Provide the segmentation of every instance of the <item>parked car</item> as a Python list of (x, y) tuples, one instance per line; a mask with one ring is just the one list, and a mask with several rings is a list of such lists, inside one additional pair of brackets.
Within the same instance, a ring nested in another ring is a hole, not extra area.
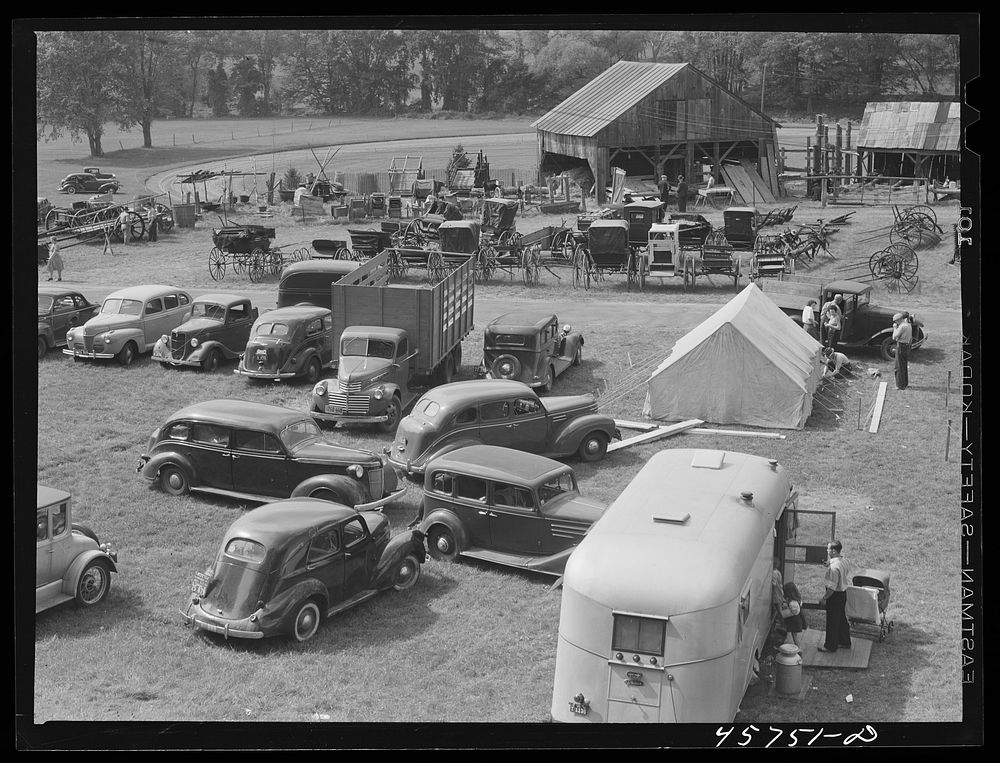
[(577, 454), (583, 462), (603, 459), (611, 439), (621, 439), (611, 416), (598, 413), (596, 399), (592, 394), (539, 398), (535, 391), (521, 382), (509, 380), (472, 380), (443, 385), (427, 392), (415, 404), (411, 413), (401, 420), (388, 453), (389, 461), (413, 480), (422, 481), (427, 463), (439, 455), (468, 445), (483, 444), (501, 446), (552, 457), (563, 457)]
[(42, 360), (50, 348), (66, 345), (67, 330), (87, 322), (98, 310), (99, 306), (92, 303), (78, 291), (58, 286), (38, 285), (38, 359)]
[(420, 530), (427, 535), (429, 553), (436, 559), (450, 561), (461, 555), (546, 574), (561, 575), (569, 555), (606, 507), (581, 499), (572, 467), (541, 456), (495, 446), (477, 445), (458, 449), (435, 458), (426, 467), (421, 510), (417, 520)]
[(117, 552), (107, 543), (101, 543), (95, 533), (88, 526), (73, 523), (72, 498), (70, 494), (60, 489), (37, 485), (36, 532), (36, 590), (35, 609), (36, 613), (73, 599), (79, 607), (89, 607), (101, 603), (107, 596), (111, 586), (111, 572), (117, 572)]
[(422, 532), (410, 529), (391, 537), (388, 519), (378, 512), (359, 512), (345, 506), (310, 498), (297, 498), (263, 505), (244, 514), (228, 528), (214, 563), (205, 572), (196, 574), (191, 587), (191, 600), (184, 616), (187, 624), (231, 638), (257, 639), (285, 634), (302, 643), (315, 635), (323, 620), (367, 600), (386, 589), (405, 590), (415, 585), (426, 557)]
[(150, 352), (158, 339), (186, 321), (190, 316), (192, 299), (187, 292), (166, 285), (146, 285), (131, 287), (116, 291), (106, 297), (99, 313), (80, 326), (69, 329), (66, 336), (67, 348), (62, 352), (73, 357), (75, 361), (116, 358), (121, 365), (129, 366), (138, 355)]
[(571, 366), (580, 365), (584, 336), (567, 324), (560, 330), (557, 316), (550, 313), (535, 314), (518, 312), (501, 315), (490, 322), (484, 332), (484, 353), (479, 372), (488, 379), (511, 379), (520, 381), (542, 392), (550, 392), (558, 376)]
[(249, 339), (251, 327), (258, 316), (258, 309), (253, 306), (249, 298), (238, 294), (217, 293), (200, 296), (192, 301), (190, 319), (159, 339), (153, 347), (152, 357), (165, 367), (180, 366), (196, 366), (207, 372), (214, 372), (223, 360), (233, 360), (242, 354)]
[(251, 329), (250, 336), (235, 372), (248, 378), (278, 381), (300, 377), (310, 384), (317, 382), (323, 369), (330, 368), (335, 358), (333, 321), (330, 309), (303, 304), (268, 311), (259, 316)]
[(70, 194), (85, 193), (117, 193), (121, 188), (120, 183), (114, 175), (100, 176), (87, 171), (69, 174), (60, 181), (59, 191)]
[(228, 399), (200, 402), (177, 411), (152, 433), (145, 452), (140, 456), (135, 470), (173, 496), (198, 491), (263, 502), (278, 498), (313, 496), (364, 510), (378, 509), (402, 494), (395, 471), (376, 453), (343, 446), (326, 437), (314, 420), (305, 413), (275, 405)]

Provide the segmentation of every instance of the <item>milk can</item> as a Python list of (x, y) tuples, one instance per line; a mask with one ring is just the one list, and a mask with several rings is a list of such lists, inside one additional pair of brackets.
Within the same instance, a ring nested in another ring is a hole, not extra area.
[(790, 643), (784, 643), (779, 648), (779, 653), (775, 660), (775, 689), (778, 693), (792, 695), (797, 694), (801, 691), (802, 681), (802, 660), (799, 647)]

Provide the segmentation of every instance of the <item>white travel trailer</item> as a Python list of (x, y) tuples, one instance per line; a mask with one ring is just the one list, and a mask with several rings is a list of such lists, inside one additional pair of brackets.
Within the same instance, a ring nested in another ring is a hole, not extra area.
[(556, 722), (732, 722), (763, 651), (772, 618), (770, 581), (776, 558), (782, 561), (788, 523), (780, 519), (787, 512), (794, 517), (797, 494), (784, 470), (776, 460), (727, 451), (670, 448), (655, 454), (592, 528), (569, 558), (564, 575), (551, 716)]

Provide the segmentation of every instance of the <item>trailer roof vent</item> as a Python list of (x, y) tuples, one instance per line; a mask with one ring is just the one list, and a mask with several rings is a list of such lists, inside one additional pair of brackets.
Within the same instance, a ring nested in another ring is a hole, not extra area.
[(690, 513), (686, 512), (682, 514), (668, 515), (653, 515), (652, 519), (654, 522), (674, 524), (682, 525), (687, 523), (690, 518)]
[(725, 451), (713, 450), (699, 450), (694, 453), (692, 460), (691, 466), (695, 468), (721, 469), (723, 465), (725, 457)]

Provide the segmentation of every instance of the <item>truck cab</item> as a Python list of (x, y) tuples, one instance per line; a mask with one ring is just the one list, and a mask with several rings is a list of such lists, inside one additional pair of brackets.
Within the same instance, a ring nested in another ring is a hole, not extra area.
[(373, 326), (351, 326), (341, 333), (337, 378), (320, 380), (313, 389), (310, 414), (317, 420), (378, 424), (383, 431), (394, 432), (403, 411), (408, 408), (417, 395), (409, 386), (415, 374), (414, 359), (420, 351), (412, 346), (407, 331), (397, 328)]

